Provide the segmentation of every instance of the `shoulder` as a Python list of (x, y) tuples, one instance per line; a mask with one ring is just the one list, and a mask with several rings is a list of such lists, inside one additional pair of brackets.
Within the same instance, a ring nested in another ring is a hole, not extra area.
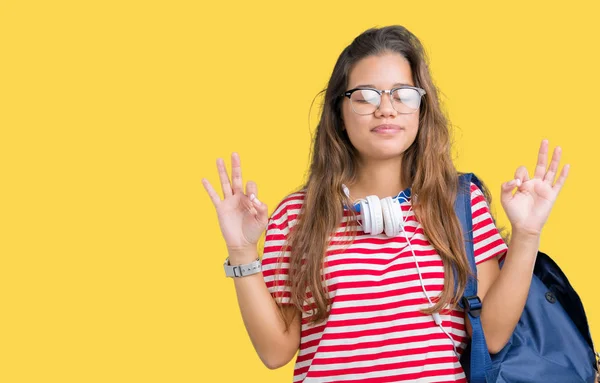
[(472, 182), (470, 186), (471, 196), (473, 241), (475, 261), (477, 265), (496, 257), (500, 260), (507, 249), (505, 242), (500, 233), (490, 210), (489, 202), (484, 191), (476, 184)]
[(470, 188), (471, 208), (474, 228), (478, 227), (479, 225), (493, 223), (493, 218), (491, 215), (490, 207), (488, 202), (484, 193), (480, 187), (474, 183), (471, 183)]
[(486, 202), (486, 198), (484, 194), (482, 189), (476, 184), (472, 182), (470, 184), (470, 189), (471, 199), (472, 203), (477, 203)]
[(284, 230), (294, 224), (298, 216), (304, 202), (305, 195), (305, 191), (304, 189), (288, 195), (279, 202), (270, 217), (267, 230), (276, 230), (274, 229)]
[[(275, 208), (268, 221), (265, 237), (262, 262), (263, 262), (263, 270), (269, 270), (276, 267), (280, 256), (285, 256), (291, 250), (287, 241), (290, 230), (295, 223), (304, 201), (305, 195), (305, 190), (292, 193), (283, 198)], [(287, 269), (287, 263), (284, 263), (283, 268)]]

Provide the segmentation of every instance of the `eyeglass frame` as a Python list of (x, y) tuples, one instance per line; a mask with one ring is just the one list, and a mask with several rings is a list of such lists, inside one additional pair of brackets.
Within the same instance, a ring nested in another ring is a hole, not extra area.
[[(397, 87), (387, 90), (380, 90), (375, 88), (365, 87), (359, 87), (351, 89), (343, 93), (340, 97), (346, 97), (350, 100), (352, 109), (354, 113), (361, 115), (368, 115), (374, 113), (381, 106), (382, 94), (385, 93), (389, 95), (391, 100), (391, 93), (397, 90), (402, 89), (411, 89), (415, 90), (419, 93), (420, 97), (419, 102), (419, 107), (421, 104), (421, 98), (427, 93), (424, 89), (417, 87), (404, 85), (404, 86)], [(359, 90), (372, 90), (379, 94), (379, 103), (376, 108), (372, 113), (364, 114), (360, 114), (355, 111), (352, 105), (351, 94)], [(417, 109), (409, 113), (403, 113), (399, 111), (394, 107), (393, 102), (391, 102), (392, 106), (394, 110), (401, 114), (411, 114), (417, 111)]]

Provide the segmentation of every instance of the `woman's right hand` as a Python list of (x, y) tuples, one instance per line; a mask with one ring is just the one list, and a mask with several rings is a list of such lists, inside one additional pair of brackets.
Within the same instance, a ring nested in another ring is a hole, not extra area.
[(206, 178), (201, 180), (216, 209), (221, 231), (230, 254), (243, 251), (252, 248), (256, 249), (258, 241), (268, 222), (268, 211), (267, 206), (256, 198), (257, 192), (257, 185), (251, 181), (247, 181), (245, 194), (243, 190), (243, 186), (240, 159), (238, 153), (232, 153), (231, 159), (232, 163), (232, 180), (230, 181), (224, 162), (221, 158), (217, 158), (217, 167), (224, 197), (223, 201)]

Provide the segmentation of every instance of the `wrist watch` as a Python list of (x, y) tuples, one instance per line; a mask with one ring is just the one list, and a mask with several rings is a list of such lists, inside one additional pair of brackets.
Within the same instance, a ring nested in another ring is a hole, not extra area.
[(229, 264), (229, 258), (227, 258), (224, 264), (224, 268), (226, 277), (236, 277), (234, 278), (242, 277), (250, 275), (255, 274), (261, 271), (261, 262), (259, 258), (252, 262), (252, 263), (233, 266)]

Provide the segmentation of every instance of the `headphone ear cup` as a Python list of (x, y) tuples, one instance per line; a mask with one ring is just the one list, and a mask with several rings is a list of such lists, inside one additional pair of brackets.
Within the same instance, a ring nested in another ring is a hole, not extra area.
[(383, 225), (384, 225), (383, 221), (381, 204), (379, 198), (374, 195), (372, 196), (367, 196), (366, 199), (368, 203), (368, 209), (370, 210), (371, 230), (371, 234), (376, 235), (383, 233)]
[(367, 234), (371, 233), (372, 229), (372, 223), (371, 216), (368, 204), (366, 201), (362, 200), (359, 203), (361, 215), (362, 215), (362, 227), (363, 231)]
[(381, 201), (383, 216), (385, 223), (385, 232), (387, 236), (392, 237), (397, 236), (400, 232), (400, 218), (398, 212), (399, 206), (399, 202), (395, 201), (390, 197), (386, 197)]

